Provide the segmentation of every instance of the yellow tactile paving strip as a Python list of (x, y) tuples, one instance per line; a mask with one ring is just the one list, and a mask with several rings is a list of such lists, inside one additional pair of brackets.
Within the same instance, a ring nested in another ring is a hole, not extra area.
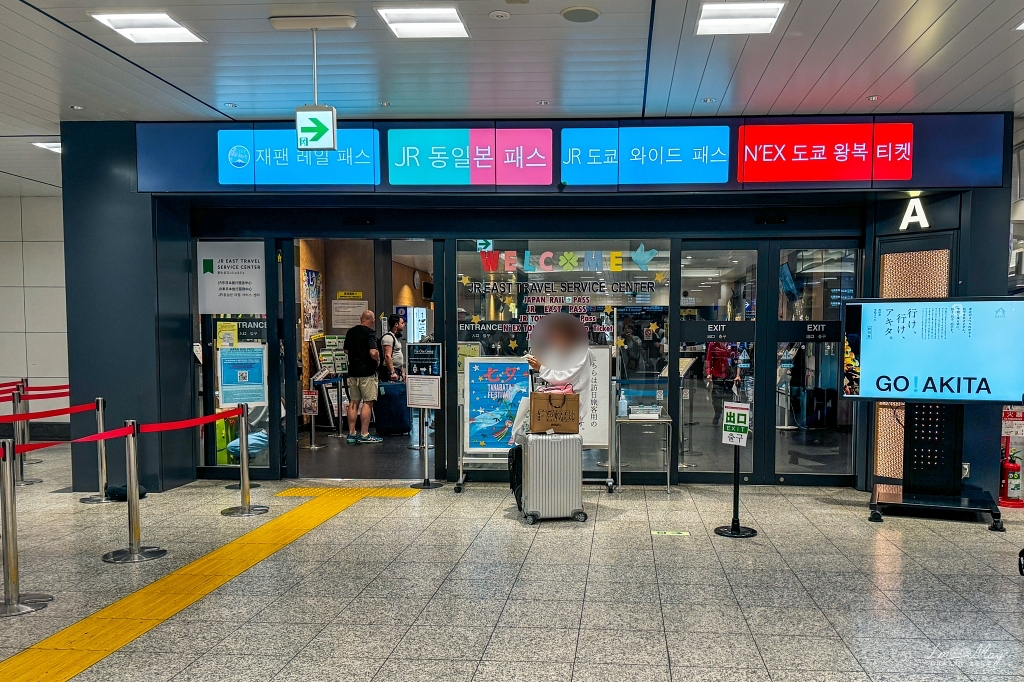
[(407, 488), (334, 488), (304, 487), (288, 489), (277, 495), (309, 497), (313, 499), (271, 520), (250, 532), (7, 659), (0, 663), (0, 679), (4, 682), (61, 682), (68, 680), (174, 615), (361, 499), (368, 497), (411, 497), (419, 491)]

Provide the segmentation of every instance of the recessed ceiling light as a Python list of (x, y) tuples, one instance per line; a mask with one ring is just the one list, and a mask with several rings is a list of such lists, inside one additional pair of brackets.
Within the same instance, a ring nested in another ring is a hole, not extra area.
[(375, 9), (397, 38), (463, 38), (470, 37), (456, 7), (417, 7), (405, 8), (379, 7)]
[(92, 14), (93, 18), (119, 33), (123, 36), (135, 43), (187, 43), (204, 42), (201, 38), (188, 29), (178, 23), (165, 13), (141, 13), (137, 14)]
[(37, 142), (32, 144), (34, 146), (54, 152), (60, 154), (61, 152), (61, 142)]
[(496, 10), (489, 13), (489, 17), (496, 20), (504, 20), (508, 19), (512, 16), (509, 12), (500, 10)]
[(231, 102), (229, 102), (224, 104), (224, 107), (229, 108), (237, 108), (239, 104)]
[(707, 98), (703, 98), (703, 102), (706, 103), (713, 103), (717, 100), (715, 98), (705, 97)]
[(701, 5), (701, 13), (697, 23), (695, 35), (703, 35), (767, 34), (771, 33), (785, 3), (783, 2), (708, 2)]
[(536, 104), (540, 106), (546, 106), (550, 104), (549, 100), (545, 100), (541, 99), (543, 100), (537, 100)]
[(596, 20), (601, 15), (600, 11), (594, 8), (578, 6), (576, 7), (569, 7), (561, 11), (561, 16), (568, 21), (575, 23), (588, 23)]
[(869, 101), (876, 101), (880, 98), (879, 97), (878, 95), (870, 95), (865, 98)]
[(84, 107), (79, 105), (71, 105), (68, 107), (72, 110), (81, 111), (79, 110), (84, 110)]

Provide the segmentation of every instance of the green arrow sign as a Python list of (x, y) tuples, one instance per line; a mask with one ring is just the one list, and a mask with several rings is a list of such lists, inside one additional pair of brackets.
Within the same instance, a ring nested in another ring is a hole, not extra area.
[(311, 141), (315, 142), (320, 140), (323, 135), (330, 131), (330, 128), (322, 123), (318, 118), (310, 117), (308, 121), (314, 125), (300, 128), (300, 131), (304, 133), (313, 133)]

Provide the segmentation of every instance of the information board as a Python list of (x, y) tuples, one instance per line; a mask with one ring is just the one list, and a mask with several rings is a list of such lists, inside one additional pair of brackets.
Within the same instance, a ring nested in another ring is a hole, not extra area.
[(611, 436), (611, 346), (591, 346), (590, 381), (590, 394), (580, 396), (580, 414), (581, 418), (580, 431), (585, 448), (604, 449), (610, 448)]
[(503, 357), (464, 357), (467, 397), (464, 416), (464, 452), (469, 453), (506, 453), (513, 443), (513, 423), (521, 400), (529, 395), (529, 365), (524, 359)]
[(261, 345), (218, 348), (218, 358), (219, 406), (223, 408), (232, 407), (241, 403), (248, 403), (250, 407), (267, 404), (266, 371), (266, 347)]
[(993, 299), (897, 300), (853, 301), (844, 306), (844, 355), (843, 394), (847, 397), (908, 401), (993, 402), (1018, 403), (1024, 395), (1024, 364), (1015, 357), (1020, 341), (1024, 336), (1024, 299)]

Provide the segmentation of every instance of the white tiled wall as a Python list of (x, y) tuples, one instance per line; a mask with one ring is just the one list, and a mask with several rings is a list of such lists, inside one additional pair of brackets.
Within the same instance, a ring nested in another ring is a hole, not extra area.
[[(0, 383), (25, 377), (34, 385), (66, 384), (68, 375), (62, 210), (61, 198), (57, 197), (0, 197)], [(37, 409), (51, 409), (69, 405), (65, 398), (38, 404)], [(0, 414), (10, 414), (10, 403), (0, 403)], [(57, 417), (53, 421), (68, 421), (68, 417)]]

